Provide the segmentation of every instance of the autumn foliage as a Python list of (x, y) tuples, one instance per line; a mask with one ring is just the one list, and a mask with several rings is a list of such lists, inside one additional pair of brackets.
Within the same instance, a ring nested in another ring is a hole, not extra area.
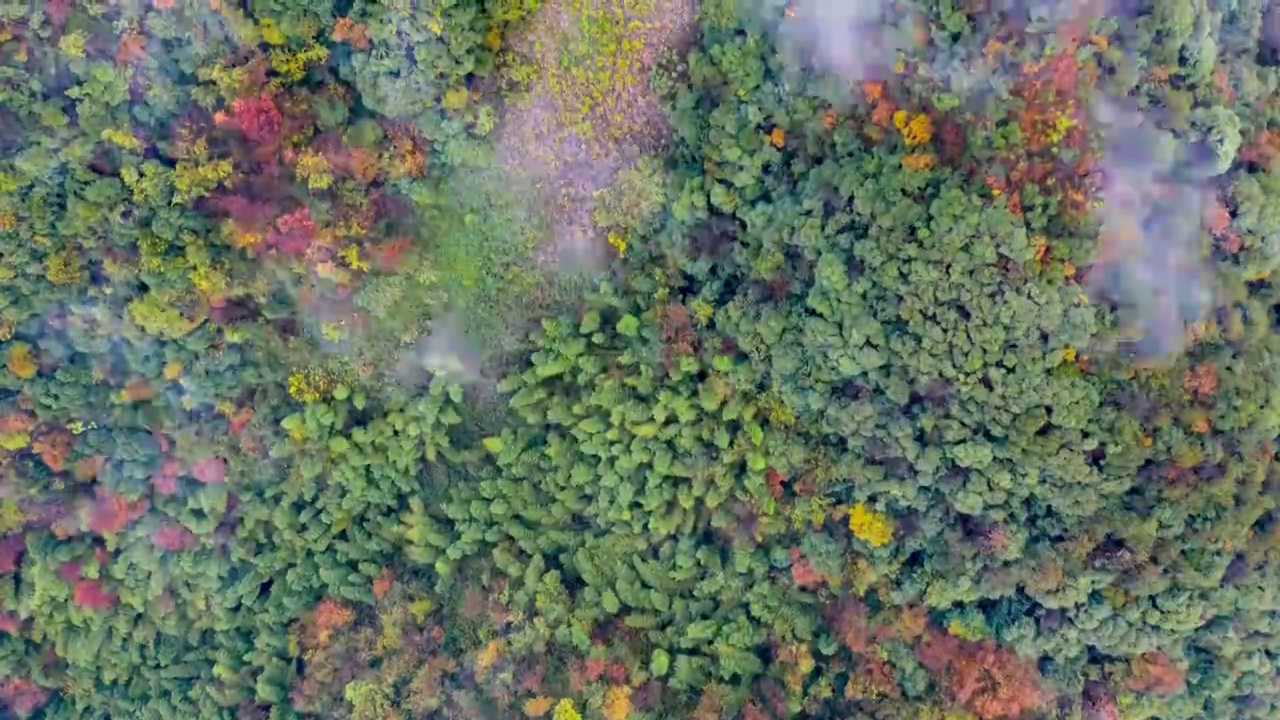
[(1016, 656), (1013, 652), (990, 641), (968, 642), (934, 629), (925, 638), (916, 652), (917, 659), (930, 671), (948, 698), (973, 712), (982, 720), (998, 720), (1004, 718), (1016, 718), (1044, 704), (1049, 698), (1035, 665)]
[(78, 606), (86, 609), (95, 611), (108, 609), (116, 603), (117, 595), (113, 592), (107, 591), (100, 580), (88, 578), (82, 578), (74, 581), (73, 586), (72, 602)]
[(866, 653), (871, 646), (873, 636), (869, 623), (869, 614), (865, 603), (855, 597), (845, 597), (830, 605), (824, 610), (824, 616), (832, 628), (833, 633), (844, 645), (847, 649), (856, 654)]
[(1212, 396), (1216, 390), (1218, 385), (1217, 371), (1212, 364), (1200, 364), (1186, 371), (1183, 380), (1183, 385), (1186, 391), (1198, 399), (1205, 399)]
[(389, 568), (383, 571), (372, 583), (372, 592), (375, 598), (380, 601), (384, 599), (389, 594), (395, 583), (396, 578), (393, 570)]
[(226, 472), (226, 461), (221, 458), (214, 457), (204, 459), (193, 463), (190, 469), (191, 476), (199, 482), (205, 484), (220, 484), (225, 482)]
[(64, 471), (67, 458), (71, 451), (74, 441), (73, 435), (63, 428), (46, 428), (38, 433), (33, 441), (32, 446), (49, 469), (55, 472)]
[(170, 458), (161, 462), (159, 467), (151, 476), (150, 481), (153, 488), (158, 495), (163, 496), (174, 495), (178, 492), (179, 477), (182, 472), (182, 467), (180, 461)]
[(792, 580), (798, 587), (805, 588), (817, 586), (823, 582), (823, 576), (815, 570), (810, 562), (802, 556), (799, 548), (793, 546), (790, 550), (791, 562), (791, 572)]
[(152, 542), (159, 548), (166, 551), (173, 552), (184, 550), (195, 545), (197, 541), (195, 535), (185, 528), (177, 524), (167, 523), (154, 531), (152, 535)]
[(363, 50), (369, 48), (370, 40), (367, 27), (363, 24), (357, 23), (349, 17), (341, 17), (336, 20), (332, 33), (332, 37), (335, 42), (348, 42), (357, 50)]
[(48, 702), (51, 695), (50, 691), (25, 678), (5, 678), (0, 680), (0, 704), (11, 710), (19, 717), (29, 717), (37, 710)]
[(222, 121), (227, 125), (238, 130), (249, 140), (256, 143), (271, 143), (278, 137), (283, 125), (283, 117), (273, 97), (265, 92), (255, 97), (244, 98), (233, 101), (230, 114)]
[(142, 516), (150, 506), (149, 502), (144, 498), (131, 502), (125, 497), (102, 486), (96, 486), (94, 499), (89, 503), (85, 511), (85, 522), (89, 530), (100, 535), (112, 535), (120, 532), (130, 522)]
[(1155, 651), (1143, 654), (1129, 661), (1130, 676), (1126, 683), (1127, 687), (1133, 691), (1158, 695), (1171, 695), (1182, 691), (1186, 683), (1186, 673), (1174, 663), (1168, 655), (1159, 651)]
[(311, 244), (317, 228), (316, 223), (312, 220), (308, 206), (302, 206), (292, 211), (284, 214), (276, 219), (274, 227), (268, 234), (266, 239), (269, 245), (283, 253), (296, 255), (305, 252)]
[(1280, 156), (1280, 132), (1273, 130), (1263, 130), (1253, 140), (1241, 149), (1240, 156), (1243, 161), (1264, 168), (1270, 168)]
[(4, 537), (0, 542), (0, 573), (10, 573), (16, 570), (23, 553), (26, 548), (26, 538), (22, 533), (14, 533)]
[(328, 644), (334, 631), (344, 628), (351, 624), (355, 617), (353, 611), (345, 605), (330, 598), (324, 598), (317, 606), (312, 614), (311, 623), (315, 643), (320, 646)]
[[(405, 719), (447, 717), (962, 720), (1280, 718), (1280, 661), (1266, 645), (1276, 626), (1276, 326), (1280, 223), (1280, 49), (1261, 48), (1267, 3), (1193, 0), (881, 2), (784, 0), (764, 19), (729, 2), (145, 0), (48, 0), (0, 9), (0, 553), (0, 716)], [(1146, 241), (1135, 305), (1197, 305), (1190, 346), (1136, 368), (1124, 297), (1103, 288), (1124, 245), (1186, 229), (1191, 253)], [(1149, 195), (1181, 211), (1168, 227), (1141, 217)], [(1150, 147), (1110, 131), (1129, 122), (1160, 129)], [(1131, 201), (1132, 234), (1095, 221)], [(1152, 194), (1098, 192), (1137, 184), (1155, 164)], [(1203, 270), (1204, 292), (1183, 297), (1185, 269)], [(642, 99), (638, 124), (603, 111)]]

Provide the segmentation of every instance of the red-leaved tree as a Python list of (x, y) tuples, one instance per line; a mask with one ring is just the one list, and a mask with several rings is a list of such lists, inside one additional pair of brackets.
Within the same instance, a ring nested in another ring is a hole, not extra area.
[(9, 708), (19, 717), (29, 717), (47, 702), (50, 696), (49, 691), (24, 678), (5, 678), (0, 680), (0, 705)]
[(1050, 698), (1041, 687), (1041, 678), (1034, 664), (989, 640), (969, 642), (935, 629), (929, 632), (917, 650), (917, 658), (932, 674), (944, 693), (952, 702), (964, 706), (983, 720), (995, 720), (1020, 717), (1025, 713), (1042, 705)]
[(26, 548), (25, 536), (20, 533), (14, 533), (4, 537), (0, 542), (0, 573), (9, 573), (15, 571)]
[(190, 548), (196, 544), (196, 539), (193, 533), (179, 525), (171, 523), (164, 525), (153, 532), (151, 538), (154, 545), (163, 550), (171, 552), (178, 552)]
[(266, 144), (273, 143), (278, 137), (283, 126), (283, 117), (273, 98), (265, 92), (258, 96), (238, 99), (232, 102), (230, 115), (219, 118), (220, 123), (237, 129), (251, 142)]
[(1129, 667), (1132, 674), (1127, 683), (1128, 688), (1133, 691), (1158, 695), (1170, 695), (1178, 693), (1184, 689), (1186, 676), (1185, 671), (1176, 666), (1168, 655), (1159, 651), (1145, 653), (1130, 660)]
[(78, 606), (92, 610), (101, 610), (109, 608), (115, 604), (117, 597), (115, 593), (104, 589), (100, 581), (93, 579), (85, 578), (76, 581), (73, 588), (72, 602)]

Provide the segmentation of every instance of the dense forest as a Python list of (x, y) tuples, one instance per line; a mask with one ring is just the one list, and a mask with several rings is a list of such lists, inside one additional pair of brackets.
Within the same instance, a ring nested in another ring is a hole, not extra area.
[(424, 718), (990, 720), (1271, 720), (1280, 710), (1280, 152), (1280, 3), (1249, 0), (31, 0), (0, 4), (0, 713), (9, 718), (414, 720)]

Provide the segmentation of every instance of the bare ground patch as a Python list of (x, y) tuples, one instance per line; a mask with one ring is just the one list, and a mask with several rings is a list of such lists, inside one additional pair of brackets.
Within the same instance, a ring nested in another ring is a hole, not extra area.
[(660, 102), (649, 84), (652, 70), (665, 50), (682, 50), (695, 34), (694, 0), (549, 0), (536, 17), (509, 41), (508, 76), (524, 90), (510, 102), (496, 130), (498, 158), (511, 180), (513, 189), (541, 208), (548, 222), (549, 236), (539, 252), (539, 262), (573, 272), (602, 270), (617, 252), (592, 221), (592, 205), (599, 192), (609, 187), (618, 171), (663, 148), (670, 130)]

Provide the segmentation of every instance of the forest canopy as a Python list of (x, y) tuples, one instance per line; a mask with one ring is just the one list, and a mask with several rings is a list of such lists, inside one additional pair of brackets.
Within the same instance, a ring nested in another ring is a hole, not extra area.
[(1280, 7), (1258, 0), (37, 0), (0, 5), (0, 704), (6, 717), (415, 720), (427, 718), (1001, 720), (1274, 719), (1280, 711), (1280, 335)]

